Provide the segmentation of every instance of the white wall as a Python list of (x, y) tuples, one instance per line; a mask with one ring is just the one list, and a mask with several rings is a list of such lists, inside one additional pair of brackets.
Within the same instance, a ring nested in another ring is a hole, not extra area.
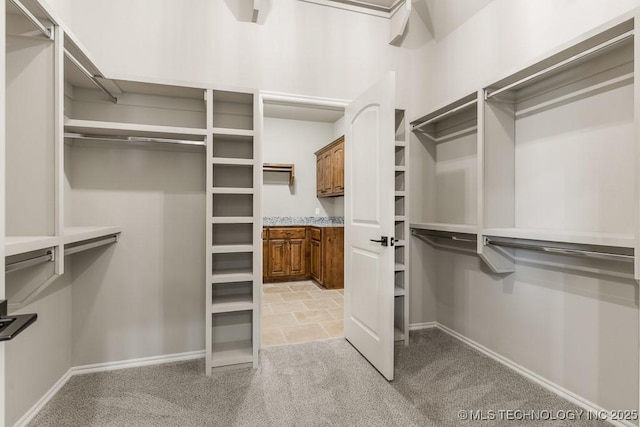
[[(263, 216), (290, 216), (297, 217), (316, 216), (320, 217), (333, 216), (343, 216), (343, 212), (334, 208), (337, 198), (316, 198), (316, 157), (314, 153), (334, 140), (334, 123), (329, 123), (271, 118), (265, 118), (264, 123), (263, 146), (263, 159), (265, 163), (293, 163), (295, 167), (295, 179), (293, 187), (288, 185), (288, 174), (269, 172), (264, 172), (264, 183), (262, 200), (263, 206)], [(320, 209), (320, 213), (316, 215), (315, 208)]]

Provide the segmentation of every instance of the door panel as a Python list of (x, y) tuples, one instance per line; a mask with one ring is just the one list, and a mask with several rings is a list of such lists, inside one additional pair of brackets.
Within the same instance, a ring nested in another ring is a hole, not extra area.
[(394, 290), (393, 247), (374, 242), (383, 236), (392, 237), (394, 232), (394, 133), (395, 75), (391, 72), (346, 108), (345, 117), (346, 130), (344, 155), (345, 159), (345, 289), (344, 325), (345, 338), (377, 369), (389, 380), (393, 379), (394, 343)]
[(269, 277), (282, 277), (288, 275), (287, 262), (287, 240), (269, 240)]
[(306, 275), (305, 239), (291, 239), (288, 244), (289, 270), (289, 276), (295, 276)]
[(344, 143), (340, 143), (337, 147), (334, 148), (332, 152), (333, 174), (333, 180), (332, 180), (334, 193), (342, 193), (344, 190)]
[(321, 275), (321, 246), (320, 242), (315, 240), (310, 240), (310, 273), (313, 278), (322, 284)]

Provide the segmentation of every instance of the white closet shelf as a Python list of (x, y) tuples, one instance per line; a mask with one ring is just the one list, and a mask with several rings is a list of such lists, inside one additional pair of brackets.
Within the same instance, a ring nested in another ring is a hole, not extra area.
[(254, 189), (252, 188), (248, 188), (226, 187), (213, 187), (213, 191), (212, 189), (213, 194), (246, 194), (251, 195), (249, 194), (254, 194)]
[(213, 165), (220, 165), (243, 166), (254, 166), (254, 159), (237, 158), (215, 157), (213, 157)]
[(394, 240), (394, 246), (399, 247), (404, 247), (405, 245), (405, 241), (403, 240)]
[(395, 142), (395, 146), (398, 147), (406, 147), (407, 144), (406, 141), (396, 140)]
[(560, 230), (530, 229), (512, 228), (491, 228), (483, 230), (483, 235), (487, 236), (544, 241), (579, 244), (605, 246), (627, 248), (634, 248), (635, 244), (635, 240), (634, 235), (605, 233), (585, 232), (579, 232)]
[(414, 229), (418, 229), (436, 231), (459, 233), (470, 234), (478, 234), (478, 229), (476, 225), (461, 224), (441, 223), (411, 223), (410, 228)]
[(238, 129), (230, 128), (213, 128), (213, 132), (214, 136), (235, 136), (252, 137), (255, 135), (255, 131), (251, 130)]
[(395, 191), (395, 196), (398, 197), (405, 197), (406, 195), (406, 191)]
[(394, 294), (396, 297), (403, 296), (405, 295), (405, 291), (403, 288), (396, 286), (394, 290)]
[(122, 227), (118, 226), (81, 226), (77, 227), (66, 227), (63, 232), (63, 243), (66, 244), (76, 243), (81, 241), (94, 239), (120, 233), (122, 232)]
[(394, 272), (405, 271), (405, 265), (400, 263), (395, 263), (394, 270)]
[(212, 253), (217, 254), (234, 253), (238, 253), (253, 252), (253, 245), (212, 245)]
[(254, 223), (254, 217), (213, 217), (211, 220), (213, 224), (250, 224)]
[(398, 328), (394, 328), (394, 341), (400, 341), (404, 340), (404, 333)]
[(395, 167), (395, 171), (398, 172), (405, 172), (406, 170), (406, 166), (402, 166), (396, 165)]
[(254, 306), (251, 295), (231, 295), (227, 296), (215, 296), (211, 306), (211, 313), (221, 313), (253, 310)]
[(252, 281), (254, 279), (254, 275), (251, 271), (245, 270), (226, 270), (222, 272), (212, 273), (210, 283), (231, 283)]
[(7, 236), (5, 239), (5, 256), (11, 256), (20, 254), (54, 247), (60, 244), (60, 238), (56, 236)]
[(395, 217), (395, 221), (397, 222), (404, 221), (406, 220), (406, 216), (402, 215), (396, 215)]
[(215, 348), (212, 352), (212, 367), (217, 367), (249, 363), (253, 363), (253, 352), (251, 339), (244, 341), (240, 341), (221, 343), (215, 343)]
[(84, 134), (111, 136), (153, 137), (160, 138), (176, 139), (201, 140), (205, 137), (207, 133), (206, 129), (181, 127), (139, 124), (85, 120), (65, 118), (64, 125), (65, 132)]

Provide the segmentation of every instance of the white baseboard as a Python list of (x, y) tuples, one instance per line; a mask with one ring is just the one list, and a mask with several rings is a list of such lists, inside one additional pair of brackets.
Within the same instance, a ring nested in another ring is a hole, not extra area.
[(18, 427), (26, 426), (69, 380), (73, 376), (78, 375), (122, 369), (185, 361), (204, 358), (205, 354), (205, 350), (196, 351), (174, 354), (156, 356), (95, 364), (72, 367), (41, 397), (13, 426)]
[(14, 427), (22, 426), (26, 426), (38, 413), (56, 394), (67, 382), (73, 375), (70, 368), (37, 402), (14, 424)]
[(101, 372), (130, 368), (147, 366), (161, 364), (199, 359), (206, 357), (204, 349), (199, 351), (195, 351), (175, 354), (155, 356), (143, 358), (133, 359), (95, 364), (78, 366), (71, 368), (73, 375), (78, 375), (90, 373)]
[[(530, 370), (505, 357), (459, 333), (437, 322), (432, 323), (436, 323), (436, 327), (446, 333), (505, 366), (509, 368), (539, 385), (563, 398), (588, 411), (598, 413), (606, 410), (594, 403), (574, 393)], [(608, 420), (612, 425), (622, 427), (637, 427), (630, 422), (624, 422)]]
[(429, 329), (437, 328), (439, 324), (435, 321), (431, 321), (433, 322), (416, 323), (412, 324), (409, 325), (409, 331), (413, 331)]

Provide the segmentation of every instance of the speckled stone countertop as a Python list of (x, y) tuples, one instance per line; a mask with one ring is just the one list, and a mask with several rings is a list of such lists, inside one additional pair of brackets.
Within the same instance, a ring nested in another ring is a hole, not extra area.
[(344, 227), (344, 217), (263, 217), (263, 226), (305, 226), (328, 227)]

